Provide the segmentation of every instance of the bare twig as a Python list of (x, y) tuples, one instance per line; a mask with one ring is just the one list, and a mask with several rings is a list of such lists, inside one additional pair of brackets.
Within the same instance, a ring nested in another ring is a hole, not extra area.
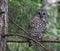
[(7, 38), (7, 42), (15, 42), (22, 43), (27, 42), (29, 41), (25, 38), (15, 39), (17, 38)]
[(22, 28), (22, 27), (15, 23), (15, 21), (14, 21), (9, 17), (8, 17), (12, 22), (13, 23), (19, 28), (25, 32), (27, 34), (29, 33)]
[[(26, 35), (27, 36), (23, 35), (17, 34), (20, 36), (30, 39), (34, 41), (38, 44), (43, 48), (48, 51), (50, 51), (44, 46), (42, 46), (44, 45), (34, 39)], [(16, 26), (22, 30), (27, 34), (29, 33), (26, 31), (21, 27), (17, 24), (9, 17), (9, 18)], [(9, 34), (12, 36), (13, 36), (13, 34)], [(8, 36), (8, 35), (7, 34), (7, 36)], [(15, 36), (16, 36), (16, 35), (15, 34)]]
[(15, 34), (3, 34), (0, 36), (4, 36), (2, 37), (7, 36), (20, 36), (25, 38), (30, 39), (37, 43), (38, 44), (47, 51), (51, 51), (42, 44), (36, 40), (31, 37), (27, 36), (27, 35)]
[[(29, 41), (25, 38), (15, 39), (17, 38), (9, 38), (8, 37), (7, 42), (17, 42), (22, 43), (27, 42)], [(42, 42), (47, 43), (45, 42), (49, 43), (47, 42), (52, 43), (60, 43), (60, 40), (54, 40), (48, 39), (44, 39), (39, 42)]]

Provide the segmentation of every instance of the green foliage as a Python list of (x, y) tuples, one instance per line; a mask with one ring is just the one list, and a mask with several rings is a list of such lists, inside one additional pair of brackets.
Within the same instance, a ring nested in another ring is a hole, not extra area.
[[(14, 21), (20, 26), (26, 30), (28, 30), (28, 26), (29, 22), (34, 15), (37, 9), (40, 9), (42, 5), (39, 1), (41, 0), (9, 0), (9, 17)], [(29, 47), (29, 44), (27, 43), (8, 43), (9, 47), (13, 50), (11, 51), (41, 51), (41, 48), (38, 46), (33, 47)], [(47, 38), (53, 38), (54, 36), (52, 32), (51, 31), (53, 30), (50, 30), (56, 26), (57, 27), (56, 30), (57, 28), (57, 33), (60, 34), (60, 14), (58, 14), (57, 20), (57, 24), (56, 22), (55, 24), (53, 18), (55, 18), (51, 16), (47, 18), (49, 19), (48, 20), (54, 24), (48, 25), (47, 23), (46, 29), (46, 33), (44, 37)], [(9, 19), (9, 27), (8, 25), (9, 30), (8, 28), (8, 33), (15, 33), (24, 34), (24, 32), (18, 28), (17, 29), (16, 25), (14, 25)], [(57, 8), (54, 8), (50, 10), (49, 13), (53, 14), (54, 12)], [(60, 50), (60, 48), (59, 50), (60, 44), (57, 44), (58, 51)], [(14, 37), (12, 38), (22, 38), (20, 37), (16, 37), (18, 36)], [(46, 47), (50, 46), (48, 45), (50, 44), (46, 44)], [(55, 47), (51, 47), (49, 48), (53, 48)], [(9, 49), (7, 50), (9, 51)], [(60, 7), (59, 8), (60, 10)], [(49, 30), (49, 31), (48, 32), (48, 30)], [(52, 43), (52, 45), (53, 45), (53, 44)]]
[[(9, 17), (12, 17), (10, 18), (16, 22), (16, 23), (22, 27), (27, 30), (28, 25), (29, 21), (34, 14), (37, 9), (41, 6), (41, 4), (34, 2), (30, 0), (21, 0), (23, 1), (17, 0), (10, 0), (9, 3)], [(12, 33), (10, 32), (20, 33), (22, 31), (18, 29), (20, 28), (18, 28), (10, 22), (9, 23), (9, 32)], [(20, 2), (19, 3), (19, 1), (20, 1)], [(32, 4), (31, 5), (31, 3), (32, 3)], [(10, 27), (10, 25), (11, 25), (11, 26)], [(19, 31), (16, 31), (17, 30)]]
[[(41, 4), (37, 2), (36, 1), (38, 0), (33, 1), (35, 0), (9, 0), (9, 17), (19, 25), (26, 30), (28, 29), (28, 24), (31, 18), (32, 18), (38, 8), (39, 9), (41, 6)], [(34, 49), (29, 47), (29, 44), (27, 43), (8, 43), (9, 46), (12, 50), (13, 51), (35, 51), (35, 47)], [(23, 34), (24, 32), (18, 28), (10, 21), (9, 22), (9, 27), (8, 25), (9, 31), (9, 33), (18, 33)], [(21, 38), (19, 37), (12, 37), (15, 38)], [(13, 48), (11, 48), (11, 47), (12, 47)]]

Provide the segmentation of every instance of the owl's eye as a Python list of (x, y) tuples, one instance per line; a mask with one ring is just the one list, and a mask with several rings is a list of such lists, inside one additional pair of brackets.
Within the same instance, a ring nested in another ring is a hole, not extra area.
[(40, 15), (40, 12), (37, 13)]
[(44, 11), (42, 14), (45, 15)]

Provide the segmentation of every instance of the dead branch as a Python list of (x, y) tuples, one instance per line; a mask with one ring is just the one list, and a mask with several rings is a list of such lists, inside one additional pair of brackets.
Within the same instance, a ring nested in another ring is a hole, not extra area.
[[(28, 36), (24, 36), (26, 35), (22, 36), (23, 37), (30, 39), (34, 41), (38, 44), (43, 48), (48, 51), (50, 51), (48, 49), (39, 42), (32, 38)], [(17, 24), (9, 17), (9, 18), (16, 26), (22, 30), (27, 34), (28, 34), (28, 32), (24, 30), (24, 29)], [(21, 36), (20, 34), (19, 36)]]
[(4, 37), (7, 36), (20, 36), (25, 38), (30, 39), (38, 44), (47, 51), (51, 51), (47, 48), (42, 44), (36, 40), (31, 37), (27, 36), (27, 35), (15, 34), (2, 34), (0, 35)]
[[(27, 42), (29, 41), (25, 38), (15, 39), (17, 38), (9, 38), (8, 37), (7, 42), (17, 42), (22, 43)], [(44, 43), (46, 42), (49, 43), (47, 42), (52, 43), (60, 43), (60, 40), (54, 40), (46, 39), (42, 39), (44, 40), (39, 41)]]
[(14, 21), (9, 17), (8, 16), (9, 20), (11, 20), (13, 24), (14, 24), (19, 28), (25, 32), (27, 34), (29, 33), (22, 28), (22, 27), (15, 23), (15, 21)]
[(15, 42), (22, 43), (27, 42), (29, 41), (25, 38), (15, 39), (17, 38), (7, 38), (7, 42)]

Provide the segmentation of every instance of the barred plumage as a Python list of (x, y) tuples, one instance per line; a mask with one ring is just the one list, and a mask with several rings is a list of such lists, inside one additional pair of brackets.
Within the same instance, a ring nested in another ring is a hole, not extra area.
[[(32, 18), (29, 24), (29, 30), (28, 28), (29, 36), (30, 36), (35, 39), (39, 41), (43, 38), (45, 32), (45, 28), (47, 20), (46, 19), (47, 15), (46, 10), (42, 9), (39, 9), (36, 13), (34, 17)], [(29, 42), (31, 43), (29, 45), (31, 46), (37, 44), (31, 40)]]

